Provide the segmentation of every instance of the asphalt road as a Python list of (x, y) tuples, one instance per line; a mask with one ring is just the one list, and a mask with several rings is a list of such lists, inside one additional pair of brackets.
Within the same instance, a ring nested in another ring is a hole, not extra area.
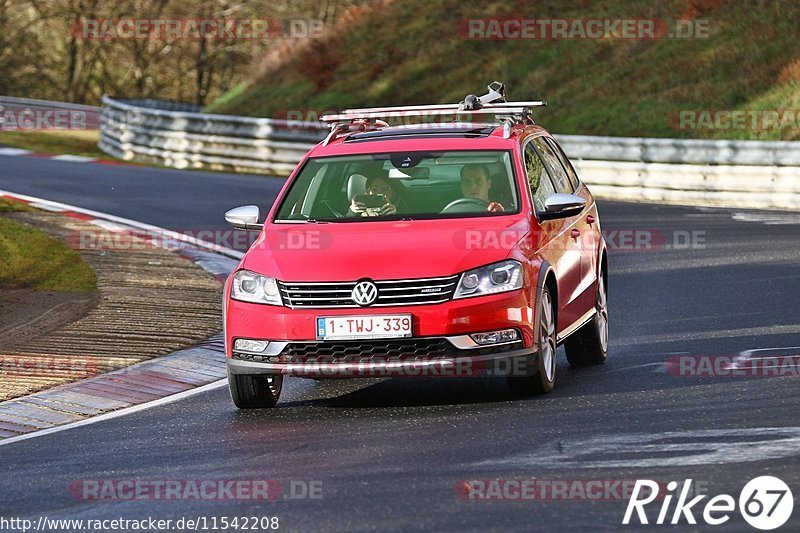
[[(685, 377), (666, 371), (665, 362), (677, 356), (736, 355), (749, 350), (768, 349), (754, 354), (800, 353), (800, 218), (799, 214), (600, 202), (601, 221), (610, 241), (611, 350), (606, 366), (572, 370), (560, 351), (555, 392), (526, 400), (511, 400), (502, 379), (287, 380), (279, 408), (266, 411), (236, 411), (224, 388), (112, 420), (0, 447), (0, 517), (101, 518), (279, 516), (282, 530), (479, 530), (591, 531), (619, 529), (627, 503), (625, 498), (536, 501), (465, 501), (461, 491), (465, 481), (493, 479), (584, 480), (655, 480), (664, 483), (692, 478), (702, 494), (738, 496), (746, 482), (761, 475), (777, 475), (800, 496), (800, 403), (797, 399), (799, 377)], [(221, 212), (243, 202), (269, 206), (281, 181), (258, 177), (63, 163), (25, 158), (0, 158), (0, 189), (36, 195), (172, 228), (223, 227)], [(72, 496), (69, 484), (85, 480), (138, 480), (279, 479), (286, 494), (291, 480), (322, 482), (321, 499), (279, 499), (275, 501), (91, 501)], [(630, 249), (625, 230), (653, 239), (655, 249)], [(708, 529), (752, 531), (736, 511), (725, 525)], [(800, 509), (796, 508), (784, 531), (800, 529)], [(647, 506), (650, 521), (656, 520), (660, 502)], [(693, 509), (698, 522), (707, 498)], [(683, 520), (676, 530), (696, 529)], [(681, 246), (694, 234), (694, 246)]]

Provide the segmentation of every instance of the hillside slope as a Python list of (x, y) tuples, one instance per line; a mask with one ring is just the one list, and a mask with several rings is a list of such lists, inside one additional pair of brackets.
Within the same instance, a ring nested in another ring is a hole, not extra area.
[[(630, 136), (774, 139), (800, 139), (797, 114), (800, 109), (800, 46), (797, 22), (800, 18), (800, 3), (792, 1), (658, 0), (654, 2), (576, 1), (544, 1), (530, 2), (442, 0), (377, 1), (348, 15), (322, 39), (296, 44), (264, 62), (258, 77), (228, 93), (208, 108), (212, 112), (265, 116), (285, 116), (288, 111), (321, 111), (356, 106), (460, 101), (467, 92), (481, 93), (490, 80), (506, 81), (511, 99), (545, 98), (551, 105), (537, 114), (538, 122), (558, 133)], [(467, 39), (467, 19), (492, 17), (538, 19), (660, 19), (673, 29), (678, 18), (708, 25), (707, 38), (605, 39)], [(764, 114), (747, 114), (743, 122), (727, 124), (724, 115), (696, 114), (695, 111), (793, 111), (789, 120), (771, 127)], [(716, 127), (706, 128), (708, 118), (723, 117)]]

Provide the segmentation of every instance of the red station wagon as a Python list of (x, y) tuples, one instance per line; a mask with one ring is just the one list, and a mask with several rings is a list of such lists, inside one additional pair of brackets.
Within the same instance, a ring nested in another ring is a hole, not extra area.
[[(503, 86), (495, 82), (484, 97), (469, 96), (459, 104), (345, 110), (342, 114), (322, 117), (332, 128), (327, 138), (311, 149), (292, 173), (262, 225), (257, 206), (242, 206), (226, 213), (226, 219), (237, 229), (259, 229), (261, 233), (226, 283), (224, 307), (225, 345), (230, 393), (237, 408), (271, 407), (277, 404), (285, 375), (321, 378), (396, 376), (504, 376), (514, 396), (552, 391), (555, 379), (557, 347), (563, 343), (570, 365), (587, 365), (605, 362), (608, 347), (607, 258), (595, 200), (552, 135), (532, 121), (530, 109), (545, 102), (505, 102)], [(390, 127), (386, 120), (413, 116), (416, 123)], [(419, 121), (448, 114), (451, 120)]]

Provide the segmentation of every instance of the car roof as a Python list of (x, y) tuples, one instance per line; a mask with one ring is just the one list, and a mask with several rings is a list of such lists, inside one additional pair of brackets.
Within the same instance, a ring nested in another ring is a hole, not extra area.
[(545, 129), (537, 125), (516, 124), (507, 138), (504, 134), (502, 125), (483, 123), (437, 123), (437, 124), (394, 126), (361, 132), (355, 132), (340, 136), (326, 145), (323, 141), (310, 150), (309, 157), (320, 157), (408, 151), (433, 150), (510, 150), (523, 138), (531, 136), (550, 135)]
[(481, 123), (430, 123), (428, 124), (414, 124), (386, 127), (374, 130), (353, 133), (343, 139), (343, 142), (360, 142), (386, 138), (398, 138), (421, 137), (429, 138), (438, 136), (443, 137), (445, 136), (467, 138), (485, 137), (493, 133), (497, 127), (497, 124)]

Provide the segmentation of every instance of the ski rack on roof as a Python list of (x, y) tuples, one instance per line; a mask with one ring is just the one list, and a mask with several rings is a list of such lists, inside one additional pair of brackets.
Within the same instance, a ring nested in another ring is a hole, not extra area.
[(459, 104), (442, 104), (346, 109), (342, 113), (323, 115), (319, 120), (330, 125), (331, 131), (322, 144), (326, 145), (340, 134), (345, 132), (368, 131), (390, 126), (385, 119), (394, 119), (408, 117), (421, 117), (452, 116), (456, 122), (466, 117), (487, 116), (496, 116), (504, 125), (504, 137), (509, 137), (513, 124), (527, 122), (532, 123), (531, 108), (547, 106), (547, 102), (542, 100), (509, 102), (505, 102), (505, 85), (496, 81), (487, 86), (489, 93), (480, 97), (469, 95)]

